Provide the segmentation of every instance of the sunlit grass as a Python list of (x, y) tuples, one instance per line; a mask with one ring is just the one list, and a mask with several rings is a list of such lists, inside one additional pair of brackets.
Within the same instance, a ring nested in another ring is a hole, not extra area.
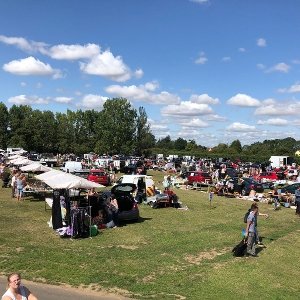
[[(145, 205), (140, 205), (141, 222), (113, 229), (104, 230), (96, 237), (78, 240), (60, 239), (47, 224), (51, 214), (50, 210), (45, 211), (44, 202), (27, 199), (20, 204), (11, 198), (9, 189), (0, 189), (0, 216), (1, 220), (0, 233), (0, 269), (3, 274), (14, 271), (20, 271), (26, 279), (55, 284), (83, 285), (95, 289), (103, 288), (112, 291), (118, 291), (139, 299), (153, 298), (158, 299), (237, 299), (243, 297), (255, 299), (298, 299), (298, 284), (300, 273), (298, 265), (300, 242), (300, 219), (296, 217), (293, 210), (284, 208), (275, 212), (269, 204), (260, 204), (260, 210), (269, 213), (269, 219), (260, 218), (259, 223), (260, 234), (264, 237), (265, 248), (260, 252), (258, 258), (234, 258), (231, 253), (231, 248), (241, 240), (241, 231), (244, 226), (243, 217), (251, 202), (241, 200), (214, 196), (211, 207), (207, 194), (199, 191), (175, 189), (175, 191), (188, 210), (178, 210), (171, 208), (153, 209)], [(157, 181), (162, 181), (163, 173), (153, 172)]]

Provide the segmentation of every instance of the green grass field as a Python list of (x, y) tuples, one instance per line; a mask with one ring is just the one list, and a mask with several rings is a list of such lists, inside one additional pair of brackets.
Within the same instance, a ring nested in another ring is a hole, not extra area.
[[(209, 205), (208, 194), (199, 191), (178, 189), (174, 190), (188, 210), (177, 210), (173, 208), (153, 209), (145, 205), (140, 205), (141, 221), (113, 229), (105, 229), (96, 237), (78, 240), (64, 239), (57, 236), (47, 223), (50, 218), (51, 210), (45, 211), (45, 203), (28, 198), (19, 204), (10, 197), (10, 189), (0, 189), (0, 268), (2, 276), (13, 271), (20, 271), (25, 279), (59, 285), (83, 286), (95, 290), (105, 290), (140, 299), (299, 299), (300, 257), (300, 218), (296, 216), (294, 210), (285, 208), (274, 212), (269, 204), (260, 204), (260, 211), (271, 215), (267, 220), (260, 216), (258, 228), (266, 247), (261, 250), (258, 258), (234, 258), (230, 250), (241, 240), (241, 231), (245, 226), (242, 218), (252, 202), (241, 200), (214, 196), (212, 206)], [(153, 172), (155, 179), (161, 181), (162, 173)]]

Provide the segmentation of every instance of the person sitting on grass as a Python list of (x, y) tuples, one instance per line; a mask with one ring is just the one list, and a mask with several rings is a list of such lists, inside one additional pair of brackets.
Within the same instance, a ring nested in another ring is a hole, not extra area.
[(2, 297), (2, 300), (38, 300), (38, 298), (31, 293), (29, 289), (22, 285), (21, 284), (21, 277), (19, 273), (13, 273), (7, 276), (7, 290)]

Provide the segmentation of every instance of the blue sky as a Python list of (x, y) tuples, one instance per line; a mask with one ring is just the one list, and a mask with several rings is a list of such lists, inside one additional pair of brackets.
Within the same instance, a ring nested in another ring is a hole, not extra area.
[(0, 0), (0, 100), (8, 106), (26, 104), (36, 109), (63, 112), (67, 110), (89, 109), (101, 110), (106, 98), (121, 97), (127, 98), (135, 108), (145, 107), (152, 131), (158, 139), (170, 135), (172, 139), (182, 138), (193, 139), (199, 144), (209, 147), (239, 139), (243, 145), (267, 139), (293, 137), (300, 141), (300, 1), (296, 0), (150, 0), (47, 0), (8, 1)]

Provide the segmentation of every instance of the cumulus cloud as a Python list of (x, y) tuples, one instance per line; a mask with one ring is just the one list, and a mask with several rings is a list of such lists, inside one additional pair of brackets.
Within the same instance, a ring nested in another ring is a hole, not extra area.
[(95, 44), (79, 45), (69, 45), (59, 44), (61, 45), (52, 46), (47, 52), (47, 53), (51, 58), (59, 60), (71, 60), (88, 59), (99, 54), (100, 52), (100, 48), (99, 46)]
[(194, 118), (186, 122), (182, 122), (181, 125), (185, 127), (194, 127), (201, 128), (208, 127), (209, 125), (209, 124), (198, 118)]
[(273, 72), (277, 72), (288, 73), (291, 67), (287, 64), (282, 62), (280, 63), (279, 63), (268, 69), (266, 72), (270, 73)]
[[(128, 80), (132, 77), (132, 73), (127, 65), (125, 64), (120, 56), (115, 57), (110, 51), (105, 51), (93, 57), (92, 57), (90, 61), (86, 63), (80, 62), (80, 67), (81, 71), (87, 74), (93, 75), (97, 75), (105, 77), (118, 82), (123, 82)], [(140, 75), (141, 70), (137, 71)]]
[(53, 76), (53, 78), (60, 78), (62, 75), (60, 71), (61, 70), (56, 70), (52, 68), (49, 64), (46, 64), (35, 58), (31, 56), (24, 59), (16, 60), (14, 60), (8, 63), (3, 65), (3, 70), (7, 72), (11, 73), (15, 75), (27, 76), (31, 75), (46, 76)]
[[(124, 82), (134, 77), (140, 79), (143, 75), (143, 69), (138, 69), (132, 72), (130, 69), (122, 60), (121, 56), (115, 56), (108, 50), (101, 52), (101, 47), (96, 44), (89, 43), (85, 45), (74, 44), (69, 45), (63, 44), (55, 45), (51, 47), (44, 43), (29, 41), (21, 37), (7, 37), (0, 34), (0, 42), (15, 46), (26, 52), (39, 52), (52, 58), (58, 60), (84, 60), (79, 63), (80, 70), (84, 73), (92, 75), (102, 76), (111, 80), (119, 82)], [(53, 78), (60, 78), (62, 75), (56, 72)]]
[(208, 60), (206, 57), (205, 53), (203, 52), (202, 51), (199, 55), (199, 56), (195, 61), (196, 64), (201, 64), (201, 65), (206, 63)]
[(226, 128), (227, 131), (236, 132), (252, 132), (257, 130), (255, 126), (253, 126), (237, 122), (235, 122), (231, 124)]
[(300, 92), (300, 83), (295, 83), (295, 84), (291, 86), (288, 88), (283, 88), (278, 90), (278, 92), (285, 93), (296, 93)]
[(104, 97), (99, 95), (89, 94), (83, 97), (82, 101), (77, 104), (78, 107), (81, 107), (85, 109), (89, 109), (102, 110), (103, 106), (103, 105), (108, 98), (109, 97)]
[(54, 100), (55, 102), (60, 103), (68, 104), (68, 103), (72, 102), (73, 99), (70, 97), (55, 97)]
[(264, 38), (261, 38), (257, 39), (257, 46), (260, 47), (266, 47), (267, 45), (266, 40)]
[(42, 105), (47, 104), (49, 103), (48, 99), (41, 98), (36, 96), (18, 95), (19, 96), (10, 97), (8, 100), (8, 102), (13, 104), (20, 105), (31, 105), (38, 104)]
[(260, 101), (248, 95), (239, 93), (239, 94), (236, 95), (227, 100), (227, 104), (232, 105), (244, 107), (256, 107), (260, 105), (261, 104)]
[(260, 120), (256, 123), (260, 125), (264, 125), (281, 126), (285, 126), (289, 124), (288, 120), (279, 118), (270, 118), (272, 119), (264, 120)]
[(300, 106), (300, 102), (290, 103), (286, 104), (282, 103), (278, 103), (274, 102), (269, 104), (264, 104), (255, 110), (255, 115), (267, 115), (272, 116), (291, 115), (295, 115), (299, 114)]
[(7, 37), (3, 35), (0, 35), (0, 42), (4, 43), (8, 45), (12, 45), (26, 52), (32, 53), (37, 52), (39, 52), (44, 53), (47, 46), (47, 44), (40, 42), (31, 41), (27, 41), (25, 38), (19, 37)]
[(212, 114), (213, 112), (212, 108), (209, 105), (205, 104), (192, 103), (191, 101), (182, 101), (180, 104), (176, 105), (177, 104), (172, 105), (168, 105), (165, 107), (161, 109), (161, 114), (165, 116), (178, 116), (182, 117), (187, 116), (195, 116)]
[(198, 95), (195, 94), (191, 95), (189, 100), (194, 103), (211, 104), (217, 104), (219, 103), (219, 99), (217, 98), (213, 98), (208, 95), (209, 94), (204, 94)]
[(127, 86), (113, 85), (109, 86), (104, 90), (108, 93), (117, 97), (123, 97), (129, 100), (134, 101), (142, 101), (154, 104), (176, 104), (180, 102), (180, 98), (176, 95), (163, 91), (159, 93), (153, 93), (158, 89), (158, 84), (155, 82), (149, 82), (145, 84), (137, 86), (135, 85)]

